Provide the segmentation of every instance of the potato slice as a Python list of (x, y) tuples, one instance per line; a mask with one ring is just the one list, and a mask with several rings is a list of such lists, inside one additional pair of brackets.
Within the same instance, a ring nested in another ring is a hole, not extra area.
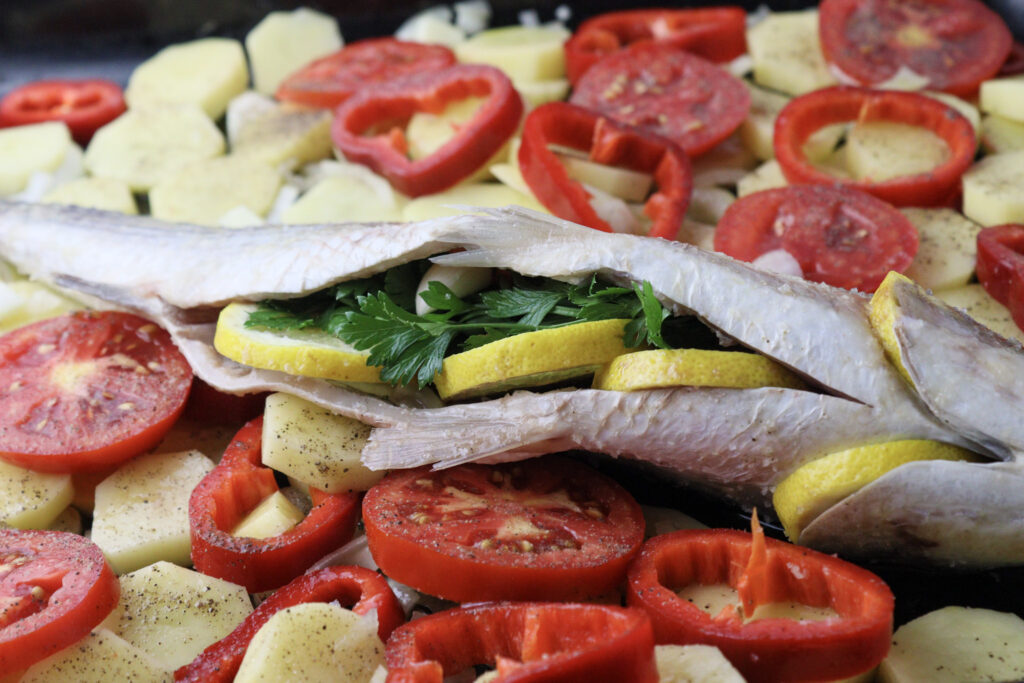
[(209, 645), (225, 637), (254, 609), (244, 587), (166, 562), (161, 561), (120, 577), (121, 594), (119, 602), (104, 624), (126, 641), (144, 652), (163, 669), (171, 671), (190, 662)]
[(358, 221), (375, 222), (398, 221), (402, 219), (402, 209), (404, 202), (389, 186), (382, 188), (373, 180), (353, 174), (346, 176), (330, 176), (322, 179), (282, 213), (282, 222), (290, 224)]
[(50, 526), (70, 504), (73, 497), (73, 490), (70, 475), (35, 472), (0, 460), (0, 527), (7, 526), (20, 529), (44, 529)]
[(934, 290), (940, 290), (967, 285), (973, 275), (977, 252), (976, 239), (981, 226), (967, 219), (957, 211), (950, 209), (905, 208), (901, 210), (917, 228), (919, 235), (919, 248), (913, 262), (905, 274), (923, 287)]
[(981, 127), (981, 139), (983, 148), (987, 153), (994, 154), (1024, 150), (1024, 124), (1007, 118), (995, 115), (988, 115), (982, 118)]
[(979, 90), (980, 108), (984, 113), (998, 115), (1014, 121), (1024, 123), (1024, 76), (1014, 76), (1003, 78), (992, 79), (982, 83)]
[(817, 9), (795, 12), (780, 12), (771, 14), (747, 31), (748, 50), (753, 62), (754, 80), (760, 85), (792, 95), (798, 95), (836, 84), (836, 80), (830, 71), (822, 53), (819, 37)]
[(185, 565), (190, 563), (190, 539), (188, 515), (188, 504), (191, 491), (214, 466), (212, 462), (196, 450), (176, 453), (143, 455), (128, 462), (96, 487), (92, 540), (102, 549), (113, 569), (120, 574), (163, 560)]
[(279, 489), (258, 504), (231, 532), (233, 536), (261, 539), (273, 537), (284, 533), (298, 524), (303, 518), (303, 514)]
[(152, 187), (149, 198), (151, 213), (154, 217), (168, 221), (192, 223), (204, 225), (218, 225), (222, 216), (235, 207), (244, 206), (260, 216), (266, 216), (284, 179), (279, 172), (263, 161), (243, 156), (230, 155), (191, 163)]
[(456, 186), (443, 192), (414, 199), (405, 206), (401, 217), (406, 221), (416, 221), (445, 216), (465, 214), (461, 206), (500, 207), (508, 205), (517, 205), (546, 213), (551, 213), (531, 196), (527, 196), (507, 185), (496, 183), (470, 183)]
[(569, 93), (570, 87), (568, 79), (563, 78), (535, 81), (518, 81), (514, 83), (515, 87), (519, 92), (528, 108), (534, 108), (546, 103), (554, 101), (560, 101), (566, 99)]
[(569, 31), (560, 25), (539, 26), (509, 26), (483, 31), (453, 47), (459, 62), (488, 64), (503, 70), (514, 83), (543, 81), (563, 78), (565, 74), (565, 58), (563, 45), (570, 35)]
[(963, 213), (969, 218), (987, 227), (1007, 223), (1018, 223), (1024, 221), (1024, 150), (988, 156), (972, 166), (963, 176)]
[(923, 127), (888, 121), (876, 121), (856, 124), (848, 130), (845, 151), (846, 168), (855, 179), (882, 182), (895, 178), (927, 173), (948, 159), (950, 155), (949, 146), (933, 132)]
[(778, 162), (773, 159), (764, 163), (739, 180), (737, 184), (737, 196), (742, 197), (759, 191), (783, 187), (788, 185)]
[(306, 484), (331, 493), (367, 490), (384, 476), (385, 471), (371, 471), (361, 464), (360, 457), (372, 428), (353, 419), (335, 414), (297, 397), (277, 392), (267, 398), (264, 419), (262, 447), (262, 463)]
[(47, 528), (52, 531), (62, 531), (81, 535), (83, 532), (83, 522), (81, 514), (74, 506), (67, 506), (50, 524)]
[(936, 291), (935, 296), (951, 306), (960, 308), (977, 321), (1001, 335), (1024, 343), (1024, 332), (1015, 323), (1009, 310), (1002, 304), (996, 300), (979, 284), (969, 284), (961, 287)]
[(742, 676), (716, 647), (707, 645), (659, 645), (654, 648), (660, 683), (741, 683), (745, 680)]
[[(751, 94), (751, 108), (747, 118), (739, 128), (739, 136), (745, 147), (759, 159), (765, 161), (774, 158), (774, 125), (778, 114), (791, 98), (780, 93), (765, 89), (752, 84), (747, 84)], [(813, 162), (819, 161), (829, 156), (835, 150), (846, 130), (846, 124), (836, 124), (821, 129), (812, 134), (804, 146), (805, 155)]]
[(259, 92), (270, 95), (276, 91), (279, 85), (287, 76), (316, 59), (342, 48), (343, 41), (337, 22), (333, 17), (305, 7), (301, 7), (292, 11), (276, 11), (268, 13), (245, 37), (245, 44), (251, 66), (254, 89)]
[(190, 163), (222, 155), (225, 145), (223, 135), (209, 118), (195, 105), (185, 104), (131, 109), (114, 121), (97, 131), (86, 150), (85, 159), (86, 169), (95, 176), (117, 179), (127, 183), (132, 190), (142, 192), (174, 174)]
[(37, 321), (61, 315), (67, 312), (82, 309), (82, 305), (63, 296), (41, 283), (25, 280), (10, 282), (0, 282), (0, 334)]
[(129, 79), (124, 95), (129, 108), (170, 104), (196, 104), (212, 119), (218, 119), (223, 115), (230, 100), (245, 90), (249, 79), (248, 68), (241, 43), (234, 39), (212, 37), (168, 46), (135, 68)]
[(242, 156), (263, 162), (275, 168), (294, 169), (302, 165), (331, 157), (332, 143), (330, 136), (331, 115), (329, 111), (301, 108), (286, 104), (275, 104), (272, 108), (242, 120), (231, 141), (233, 156)]
[(110, 631), (102, 628), (94, 631), (76, 644), (61, 650), (27, 669), (20, 679), (20, 683), (66, 683), (71, 680), (77, 683), (110, 683), (118, 681), (144, 681), (148, 683), (170, 683), (173, 679), (172, 672), (163, 669), (145, 653)]
[(110, 178), (96, 177), (82, 177), (60, 185), (46, 193), (42, 198), (41, 202), (73, 205), (134, 215), (139, 212), (130, 187), (123, 181)]
[(73, 144), (69, 130), (65, 124), (58, 122), (48, 122), (37, 124), (11, 127), (0, 130), (0, 197), (8, 196), (24, 190), (33, 173), (55, 171), (62, 163)]

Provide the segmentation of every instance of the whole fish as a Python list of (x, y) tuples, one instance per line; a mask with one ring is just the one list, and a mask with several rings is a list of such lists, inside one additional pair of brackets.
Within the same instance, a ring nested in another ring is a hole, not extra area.
[[(721, 255), (677, 243), (595, 231), (521, 209), (503, 209), (412, 224), (273, 226), (234, 231), (185, 226), (80, 209), (0, 203), (0, 254), (26, 273), (140, 312), (166, 326), (200, 377), (219, 389), (234, 392), (283, 390), (376, 426), (362, 457), (370, 467), (446, 466), (477, 460), (506, 460), (575, 448), (644, 461), (673, 476), (745, 504), (766, 504), (774, 485), (800, 465), (825, 454), (858, 445), (904, 438), (928, 438), (964, 446), (995, 459), (1013, 458), (1024, 438), (1019, 420), (973, 423), (975, 412), (967, 411), (959, 422), (931, 411), (931, 387), (912, 387), (887, 360), (868, 319), (868, 299), (858, 294), (763, 271)], [(817, 390), (680, 388), (623, 393), (593, 390), (525, 391), (478, 403), (421, 409), (370, 397), (321, 380), (244, 367), (217, 354), (212, 345), (216, 311), (228, 302), (294, 297), (430, 255), (444, 264), (509, 268), (524, 274), (578, 282), (596, 273), (619, 283), (648, 281), (659, 299), (675, 312), (694, 314), (726, 339), (758, 351), (800, 373)], [(1004, 484), (1020, 476), (1017, 461), (930, 468), (932, 475), (920, 480), (903, 474), (910, 466), (900, 467), (825, 512), (806, 529), (800, 541), (852, 555), (867, 553), (990, 566), (1024, 562), (1020, 528), (1005, 519), (1024, 519), (1024, 488)], [(885, 492), (887, 505), (858, 505), (855, 525), (839, 525), (840, 508), (859, 495), (869, 500), (872, 489)], [(962, 340), (965, 349), (987, 348), (991, 340), (979, 337)], [(952, 510), (977, 510), (970, 523), (956, 522)], [(998, 382), (971, 399), (981, 405), (1002, 385)], [(972, 487), (960, 486), (959, 471), (969, 471)], [(914, 500), (913, 511), (900, 505), (903, 498)], [(989, 499), (986, 488), (1005, 493)], [(966, 533), (974, 542), (960, 546)]]

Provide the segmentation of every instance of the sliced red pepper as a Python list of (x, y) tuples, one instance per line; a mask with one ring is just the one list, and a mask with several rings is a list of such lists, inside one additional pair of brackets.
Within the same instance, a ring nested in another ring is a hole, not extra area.
[(189, 502), (190, 533), (192, 545), (191, 556), (196, 569), (206, 574), (242, 585), (252, 593), (278, 588), (300, 575), (325, 554), (351, 539), (358, 516), (359, 494), (329, 494), (314, 488), (310, 489), (313, 508), (297, 526), (278, 536), (262, 539), (232, 536), (231, 531), (265, 498), (278, 490), (273, 471), (261, 465), (262, 417), (249, 422), (238, 432), (219, 463), (194, 489)]
[(642, 611), (605, 605), (562, 603), (490, 603), (448, 610), (415, 620), (395, 630), (387, 644), (388, 683), (442, 683), (444, 678), (479, 664), (497, 667), (500, 680), (519, 683), (592, 683), (596, 681), (628, 681), (632, 683), (657, 683), (658, 676), (654, 660), (654, 640), (649, 621)]
[(45, 80), (28, 83), (11, 91), (0, 100), (0, 127), (24, 125), (53, 121), (62, 121), (67, 125), (75, 141), (82, 145), (87, 143), (97, 129), (116, 118), (126, 110), (122, 90), (115, 82), (99, 79), (81, 80)]
[[(886, 584), (872, 573), (830, 555), (764, 537), (757, 524), (753, 534), (727, 529), (685, 530), (649, 539), (630, 569), (627, 604), (644, 609), (651, 618), (657, 643), (704, 644), (717, 646), (749, 682), (833, 680), (859, 674), (878, 664), (888, 651), (893, 625), (894, 597)], [(745, 623), (736, 609), (726, 609), (714, 617), (678, 595), (676, 591), (692, 583), (727, 584), (738, 589), (743, 612), (749, 614), (759, 604), (788, 601), (835, 610), (840, 617), (818, 621), (768, 618)]]
[(332, 566), (301, 575), (268, 597), (227, 636), (208, 647), (190, 663), (173, 672), (175, 680), (208, 683), (228, 683), (234, 679), (250, 642), (262, 626), (279, 610), (303, 603), (338, 601), (360, 615), (376, 610), (378, 622), (378, 635), (382, 642), (386, 642), (394, 629), (406, 621), (401, 605), (383, 576), (368, 569), (352, 566)]
[[(944, 206), (959, 190), (960, 178), (972, 162), (977, 145), (973, 127), (967, 119), (950, 107), (937, 100), (916, 93), (845, 86), (839, 86), (816, 91), (795, 98), (778, 114), (774, 134), (774, 148), (776, 157), (789, 183), (841, 184), (857, 188), (898, 206)], [(803, 149), (808, 138), (820, 129), (833, 124), (851, 121), (864, 122), (887, 121), (923, 127), (938, 135), (949, 147), (950, 155), (947, 160), (927, 173), (895, 178), (881, 182), (844, 180), (822, 171), (807, 159)]]
[(989, 294), (998, 301), (1009, 308), (1014, 321), (1019, 328), (1024, 329), (1024, 224), (1008, 224), (986, 228), (977, 235), (977, 254), (976, 269), (978, 280)]
[(727, 62), (745, 53), (746, 12), (740, 7), (714, 7), (710, 8), (627, 10), (603, 14), (584, 21), (564, 46), (568, 80), (573, 84), (599, 59), (628, 45), (642, 41), (663, 42), (717, 62)]
[[(338, 107), (332, 129), (334, 142), (348, 160), (366, 165), (386, 178), (401, 192), (412, 197), (440, 192), (470, 176), (492, 157), (518, 128), (523, 110), (522, 101), (508, 77), (498, 69), (483, 65), (457, 65), (429, 74), (424, 73), (400, 79), (378, 88), (363, 90)], [(414, 161), (406, 156), (401, 130), (413, 114), (420, 111), (441, 113), (449, 103), (471, 97), (487, 97), (472, 118), (456, 132), (454, 136), (432, 155)]]
[(523, 178), (541, 203), (559, 217), (603, 231), (611, 231), (609, 224), (600, 217), (590, 202), (591, 197), (582, 184), (572, 179), (549, 145), (559, 145), (588, 153), (590, 159), (598, 163), (653, 174), (658, 190), (645, 202), (644, 213), (653, 221), (648, 236), (675, 239), (684, 219), (692, 188), (692, 178), (688, 156), (675, 143), (629, 125), (619, 123), (584, 108), (567, 103), (553, 102), (538, 107), (530, 112), (524, 124), (518, 159)]

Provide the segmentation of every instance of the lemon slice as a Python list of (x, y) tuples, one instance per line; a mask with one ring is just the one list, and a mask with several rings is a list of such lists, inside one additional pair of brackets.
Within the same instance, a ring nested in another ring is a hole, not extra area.
[(901, 440), (853, 448), (829, 454), (801, 466), (776, 486), (773, 496), (773, 505), (788, 537), (796, 542), (803, 528), (826, 509), (897, 467), (909, 462), (925, 460), (978, 460), (977, 456), (962, 448), (930, 440)]
[(367, 365), (368, 352), (362, 352), (338, 339), (318, 330), (271, 331), (245, 327), (245, 321), (258, 305), (233, 303), (223, 309), (218, 319), (214, 341), (215, 349), (223, 355), (242, 364), (257, 368), (281, 371), (291, 374), (351, 382), (380, 383), (379, 368)]
[(617, 357), (596, 374), (593, 385), (597, 389), (625, 391), (682, 386), (706, 386), (736, 388), (750, 388), (768, 386), (801, 388), (805, 386), (799, 377), (779, 364), (763, 356), (751, 353), (694, 349), (670, 349), (633, 352)]
[(893, 290), (898, 284), (911, 282), (908, 278), (894, 271), (890, 271), (872, 296), (870, 304), (869, 319), (872, 326), (882, 345), (886, 355), (903, 377), (912, 384), (914, 384), (902, 362), (900, 348), (894, 328), (899, 305)]
[(572, 378), (591, 374), (614, 357), (627, 352), (622, 339), (627, 319), (609, 319), (520, 334), (487, 344), (446, 358), (434, 382), (441, 399), (458, 400), (526, 387), (540, 386)]

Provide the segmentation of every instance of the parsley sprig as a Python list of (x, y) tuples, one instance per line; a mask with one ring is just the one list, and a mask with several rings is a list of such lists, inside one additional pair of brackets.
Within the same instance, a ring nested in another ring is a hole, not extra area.
[(326, 331), (356, 348), (369, 351), (368, 364), (381, 366), (381, 379), (392, 384), (410, 384), (415, 380), (421, 388), (432, 382), (449, 352), (469, 350), (513, 335), (590, 321), (620, 318), (629, 319), (623, 341), (628, 348), (646, 344), (667, 349), (661, 327), (668, 315), (646, 281), (628, 288), (607, 284), (594, 277), (580, 285), (513, 275), (508, 286), (461, 298), (440, 282), (431, 282), (421, 296), (435, 311), (422, 315), (415, 314), (415, 289), (426, 266), (416, 263), (394, 268), (381, 275), (349, 281), (302, 299), (266, 302), (249, 316), (245, 326), (276, 330), (316, 328)]

